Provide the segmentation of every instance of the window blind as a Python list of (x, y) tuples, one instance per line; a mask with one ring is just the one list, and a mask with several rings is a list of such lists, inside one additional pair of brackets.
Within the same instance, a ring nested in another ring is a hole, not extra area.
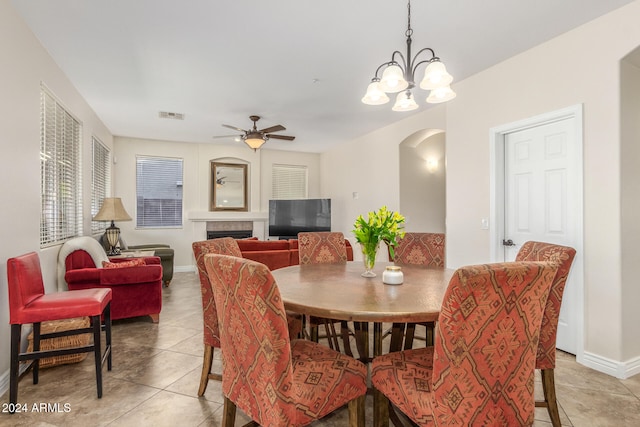
[(40, 148), (41, 182), (41, 206), (40, 239), (41, 247), (51, 245), (82, 234), (81, 146), (81, 124), (43, 87), (41, 93), (41, 125)]
[[(101, 207), (105, 197), (109, 197), (110, 193), (111, 157), (110, 151), (98, 138), (94, 137), (92, 139), (92, 183), (91, 206), (91, 216), (93, 218), (97, 214)], [(104, 231), (110, 223), (103, 221), (91, 221), (91, 231), (93, 235)]]
[(308, 172), (307, 167), (302, 165), (288, 165), (274, 164), (272, 167), (272, 199), (306, 199), (308, 195), (308, 184), (307, 186)]
[(138, 156), (136, 160), (136, 179), (137, 209), (136, 216), (138, 228), (182, 227), (183, 177), (183, 159)]

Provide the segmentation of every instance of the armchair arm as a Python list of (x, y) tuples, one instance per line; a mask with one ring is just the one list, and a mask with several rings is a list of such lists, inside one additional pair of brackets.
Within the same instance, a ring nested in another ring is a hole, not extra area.
[(98, 269), (100, 273), (100, 284), (109, 286), (120, 285), (128, 285), (138, 283), (143, 283), (155, 281), (160, 281), (162, 277), (162, 268), (159, 264), (141, 266), (106, 269)]
[(138, 249), (142, 250), (146, 249), (163, 248), (170, 248), (170, 245), (166, 244), (144, 244), (140, 245), (129, 245), (127, 246), (127, 250), (132, 250)]
[(152, 265), (159, 264), (161, 263), (161, 259), (157, 256), (150, 256), (148, 257), (134, 257), (114, 258), (110, 258), (109, 262), (115, 263), (126, 262), (139, 258), (143, 259), (146, 265)]

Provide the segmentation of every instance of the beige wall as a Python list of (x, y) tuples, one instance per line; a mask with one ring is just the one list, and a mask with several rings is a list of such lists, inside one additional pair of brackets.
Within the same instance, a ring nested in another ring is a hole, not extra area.
[[(640, 337), (640, 312), (638, 308), (637, 274), (622, 277), (621, 264), (622, 236), (633, 224), (621, 222), (621, 177), (627, 182), (638, 182), (638, 162), (633, 163), (628, 173), (621, 176), (620, 87), (620, 60), (640, 44), (640, 0), (624, 7), (471, 77), (453, 84), (459, 97), (447, 104), (415, 115), (323, 154), (322, 165), (323, 184), (326, 196), (345, 200), (343, 230), (348, 232), (357, 214), (386, 204), (393, 208), (397, 207), (397, 144), (409, 134), (428, 127), (442, 128), (446, 131), (447, 175), (446, 205), (447, 261), (449, 267), (490, 261), (490, 230), (480, 229), (480, 219), (489, 217), (490, 209), (489, 129), (495, 127), (577, 104), (584, 105), (584, 316), (584, 353), (580, 352), (579, 361), (618, 377), (640, 372), (640, 351), (637, 347)], [(351, 200), (351, 190), (360, 192), (360, 200)], [(446, 124), (439, 126), (443, 107)], [(629, 295), (633, 299), (622, 303), (622, 296)]]
[(640, 300), (640, 286), (638, 286), (638, 277), (640, 277), (640, 252), (637, 247), (640, 240), (640, 182), (638, 175), (640, 160), (640, 47), (622, 62), (621, 73), (621, 168), (622, 186), (621, 191), (622, 201), (621, 224), (622, 248), (621, 252), (622, 270), (622, 341), (627, 344), (623, 347), (623, 359), (631, 358), (640, 353), (640, 348), (638, 304)]
[[(268, 209), (268, 201), (271, 195), (271, 172), (273, 164), (284, 164), (307, 165), (309, 174), (309, 197), (320, 197), (319, 168), (319, 154), (290, 152), (264, 149), (254, 152), (241, 143), (236, 146), (213, 144), (201, 144), (181, 142), (172, 142), (120, 137), (115, 137), (115, 150), (117, 161), (114, 167), (115, 196), (121, 197), (125, 206), (133, 221), (118, 223), (123, 237), (128, 244), (161, 243), (170, 244), (175, 251), (174, 263), (176, 271), (189, 271), (195, 268), (191, 242), (206, 239), (206, 223), (202, 221), (193, 221), (189, 219), (197, 212), (208, 212), (210, 201), (210, 161), (215, 160), (248, 164), (249, 194), (249, 211), (266, 213)], [(183, 226), (178, 228), (148, 229), (136, 229), (136, 159), (138, 155), (183, 158)], [(267, 236), (266, 223), (261, 237)], [(225, 214), (212, 213), (215, 218)]]
[(50, 293), (56, 290), (56, 269), (59, 246), (40, 249), (39, 238), (40, 208), (40, 164), (39, 160), (40, 142), (40, 86), (43, 82), (72, 114), (82, 122), (83, 202), (84, 221), (83, 226), (86, 231), (90, 230), (91, 136), (95, 135), (110, 148), (113, 144), (112, 136), (26, 26), (8, 1), (0, 1), (0, 128), (0, 177), (2, 184), (3, 213), (0, 223), (2, 242), (0, 246), (0, 344), (0, 392), (8, 386), (9, 352), (10, 334), (6, 274), (6, 260), (11, 257), (32, 251), (39, 252), (46, 289)]

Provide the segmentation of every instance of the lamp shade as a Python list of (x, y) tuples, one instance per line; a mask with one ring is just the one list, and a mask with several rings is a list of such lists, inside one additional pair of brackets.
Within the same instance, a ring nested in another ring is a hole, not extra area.
[(401, 91), (408, 87), (408, 82), (404, 78), (404, 73), (401, 67), (396, 64), (388, 66), (383, 72), (381, 80), (379, 84), (380, 89), (384, 91), (384, 92), (393, 93)]
[(266, 142), (265, 139), (258, 137), (254, 137), (250, 136), (246, 138), (245, 137), (244, 141), (249, 147), (255, 150), (259, 149), (262, 145)]
[(362, 99), (362, 103), (369, 105), (381, 105), (389, 102), (389, 98), (386, 94), (380, 87), (379, 82), (374, 81), (369, 84), (366, 94)]
[(420, 88), (427, 90), (431, 90), (449, 86), (453, 79), (453, 77), (448, 73), (444, 64), (439, 61), (433, 61), (426, 67), (424, 77), (420, 84)]
[(431, 90), (429, 95), (426, 100), (426, 102), (431, 103), (440, 103), (448, 101), (456, 97), (456, 93), (447, 85), (447, 86)]
[(132, 219), (128, 214), (124, 208), (122, 203), (121, 198), (104, 198), (102, 206), (97, 214), (93, 218), (94, 221), (128, 221)]
[(393, 111), (399, 111), (401, 112), (414, 110), (418, 108), (418, 104), (415, 101), (413, 94), (409, 91), (405, 91), (398, 94), (394, 105), (392, 108)]

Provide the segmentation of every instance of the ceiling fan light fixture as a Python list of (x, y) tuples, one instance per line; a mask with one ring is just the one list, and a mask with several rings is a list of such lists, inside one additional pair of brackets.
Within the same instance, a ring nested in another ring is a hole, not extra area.
[(259, 133), (255, 133), (251, 132), (244, 138), (244, 142), (251, 148), (255, 151), (261, 147), (266, 141), (266, 138), (263, 138)]

